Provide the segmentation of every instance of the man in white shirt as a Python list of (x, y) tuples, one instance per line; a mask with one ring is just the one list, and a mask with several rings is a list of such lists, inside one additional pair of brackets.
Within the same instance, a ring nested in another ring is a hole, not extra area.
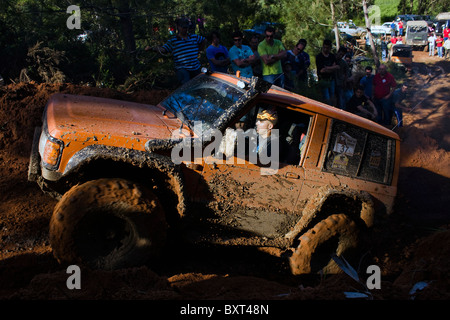
[(428, 37), (429, 49), (429, 56), (434, 56), (435, 44), (436, 38), (435, 32)]

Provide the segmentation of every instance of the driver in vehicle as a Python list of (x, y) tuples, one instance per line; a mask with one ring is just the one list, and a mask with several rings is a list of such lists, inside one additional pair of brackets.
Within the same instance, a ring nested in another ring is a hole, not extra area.
[(257, 115), (256, 128), (257, 137), (256, 150), (253, 151), (257, 153), (258, 158), (263, 157), (271, 157), (272, 155), (273, 144), (278, 142), (278, 136), (274, 130), (278, 122), (278, 115), (275, 108), (260, 110)]

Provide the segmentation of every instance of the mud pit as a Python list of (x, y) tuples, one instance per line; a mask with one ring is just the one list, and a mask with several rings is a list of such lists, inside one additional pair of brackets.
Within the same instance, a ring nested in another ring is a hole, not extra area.
[[(68, 290), (66, 286), (66, 266), (58, 265), (52, 255), (48, 239), (49, 221), (56, 201), (41, 192), (37, 184), (27, 182), (27, 172), (34, 127), (39, 125), (45, 103), (52, 93), (61, 92), (114, 98), (155, 104), (170, 92), (157, 91), (126, 94), (110, 90), (69, 85), (19, 84), (0, 88), (0, 299), (150, 299), (154, 300), (213, 299), (247, 300), (252, 299), (275, 300), (323, 300), (346, 299), (343, 292), (361, 289), (356, 282), (346, 275), (293, 277), (288, 275), (286, 263), (263, 252), (233, 248), (194, 248), (176, 243), (154, 268), (143, 267), (118, 270), (114, 272), (82, 269), (82, 290)], [(427, 53), (414, 52), (415, 65), (409, 104), (415, 108), (404, 116), (405, 126), (400, 132), (403, 142), (398, 200), (394, 212), (387, 221), (375, 228), (376, 242), (361, 259), (362, 265), (375, 264), (381, 268), (381, 290), (372, 290), (373, 298), (387, 300), (410, 299), (409, 292), (418, 281), (429, 281), (428, 286), (415, 294), (415, 300), (450, 299), (450, 218), (448, 211), (450, 188), (450, 137), (448, 131), (450, 124), (448, 81), (450, 62), (428, 57)], [(363, 268), (359, 273), (364, 280), (367, 276)]]

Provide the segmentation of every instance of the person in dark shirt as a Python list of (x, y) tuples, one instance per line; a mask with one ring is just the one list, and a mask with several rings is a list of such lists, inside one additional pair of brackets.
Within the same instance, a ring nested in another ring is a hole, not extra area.
[(396, 116), (398, 123), (397, 122), (397, 127), (403, 127), (403, 110), (410, 110), (412, 109), (404, 105), (404, 98), (405, 100), (408, 89), (409, 86), (407, 82), (403, 83), (401, 87), (396, 89), (393, 94), (393, 96), (394, 112)]
[(336, 71), (340, 68), (337, 64), (335, 55), (331, 53), (332, 44), (330, 40), (324, 39), (321, 52), (316, 56), (316, 61), (317, 73), (322, 92), (324, 102), (330, 105), (335, 105), (335, 77)]
[(356, 89), (354, 94), (351, 99), (347, 102), (346, 107), (346, 111), (347, 111), (370, 120), (375, 121), (377, 117), (377, 110), (375, 106), (371, 100), (364, 94), (364, 89), (360, 84)]

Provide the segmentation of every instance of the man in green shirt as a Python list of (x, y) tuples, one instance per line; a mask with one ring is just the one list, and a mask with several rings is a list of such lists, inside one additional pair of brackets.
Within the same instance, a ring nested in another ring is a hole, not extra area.
[(281, 60), (286, 57), (286, 51), (281, 41), (274, 38), (275, 30), (273, 27), (270, 26), (265, 29), (265, 38), (258, 46), (258, 52), (260, 56), (262, 61), (263, 75), (263, 79), (266, 81), (274, 84), (281, 87), (284, 87), (284, 78)]

